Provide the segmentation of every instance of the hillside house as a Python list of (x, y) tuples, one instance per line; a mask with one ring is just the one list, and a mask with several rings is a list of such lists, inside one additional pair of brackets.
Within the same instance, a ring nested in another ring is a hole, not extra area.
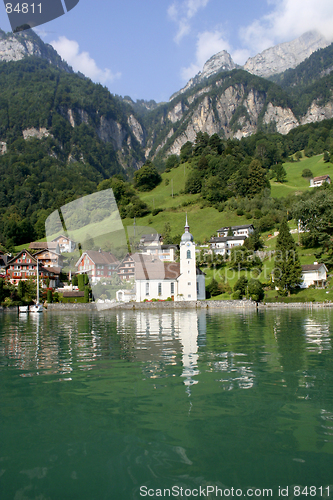
[(76, 243), (68, 237), (64, 236), (65, 235), (60, 235), (52, 240), (52, 243), (55, 243), (59, 245), (60, 253), (64, 253), (64, 252), (68, 253), (74, 251), (76, 247)]
[(78, 274), (88, 274), (92, 284), (95, 284), (103, 278), (111, 278), (117, 271), (119, 265), (119, 261), (115, 256), (110, 253), (99, 250), (99, 251), (88, 250), (83, 253), (80, 258), (75, 265), (78, 270)]
[(244, 236), (232, 236), (214, 237), (209, 241), (211, 250), (215, 254), (220, 255), (224, 255), (229, 253), (232, 248), (238, 246), (242, 246), (247, 237), (248, 236), (242, 235)]
[(153, 246), (153, 245), (145, 247), (142, 250), (142, 254), (149, 255), (150, 255), (161, 260), (161, 261), (170, 262), (174, 262), (176, 259), (176, 253), (179, 248), (178, 245), (174, 245), (170, 244), (171, 245), (165, 245)]
[(310, 179), (310, 187), (317, 187), (322, 186), (326, 181), (329, 185), (331, 183), (330, 176), (328, 175), (321, 175), (323, 176), (319, 176), (312, 178), (314, 179)]
[(327, 273), (328, 271), (326, 266), (322, 263), (318, 264), (316, 261), (313, 265), (302, 265), (302, 277), (303, 283), (301, 284), (301, 288), (307, 288), (313, 284), (316, 288), (323, 288), (326, 286), (327, 278)]
[(242, 236), (249, 237), (251, 233), (255, 232), (254, 231), (254, 227), (251, 223), (247, 225), (243, 225), (228, 227), (223, 227), (218, 230), (217, 231), (217, 236), (220, 237), (227, 237), (228, 235), (229, 230), (231, 229), (233, 233), (233, 236)]
[(141, 236), (139, 245), (141, 247), (139, 248), (152, 246), (154, 247), (162, 244), (163, 240), (161, 234), (155, 233), (151, 233), (153, 234), (145, 234)]

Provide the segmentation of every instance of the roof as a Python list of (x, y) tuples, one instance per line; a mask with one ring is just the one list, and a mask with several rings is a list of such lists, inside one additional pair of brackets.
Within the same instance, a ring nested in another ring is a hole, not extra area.
[(154, 233), (152, 234), (143, 234), (140, 239), (140, 241), (151, 242), (158, 240), (158, 242), (161, 238), (161, 234)]
[(28, 250), (24, 249), (19, 252), (19, 253), (7, 260), (7, 264), (6, 267), (7, 267), (21, 255), (21, 254), (26, 253), (34, 262), (31, 263), (37, 263), (37, 261), (34, 257)]
[(63, 297), (66, 298), (73, 298), (84, 297), (84, 291), (66, 291), (68, 292), (63, 292)]
[[(232, 225), (231, 230), (236, 231), (234, 230), (245, 229), (252, 227), (254, 228), (253, 224), (246, 224), (248, 225), (243, 225), (233, 226)], [(227, 227), (222, 227), (222, 228), (217, 230), (217, 232), (220, 232), (225, 231), (230, 229), (230, 227), (226, 226)]]
[(110, 265), (114, 264), (119, 266), (119, 262), (116, 257), (112, 254), (108, 252), (100, 251), (88, 250), (84, 252), (83, 253), (80, 258), (75, 265), (78, 266), (81, 261), (86, 254), (90, 259), (91, 259), (93, 263), (97, 265), (99, 264)]
[(50, 250), (55, 249), (58, 247), (58, 243), (48, 242), (32, 242), (29, 244), (29, 248), (33, 250), (37, 250), (35, 249), (42, 250)]
[(43, 269), (47, 269), (50, 272), (54, 274), (59, 275), (61, 274), (62, 268), (60, 267), (47, 267)]
[(313, 178), (312, 180), (314, 181), (318, 181), (325, 180), (328, 178), (330, 179), (330, 176), (328, 175), (321, 175), (323, 176), (318, 176)]
[(238, 235), (234, 236), (230, 236), (216, 237), (212, 237), (210, 241), (208, 242), (212, 243), (223, 242), (239, 240), (243, 240), (247, 239), (246, 235)]
[(60, 259), (63, 259), (63, 256), (60, 254), (49, 248), (45, 248), (38, 251), (33, 254), (37, 256), (41, 253), (47, 251), (55, 255)]
[(324, 263), (320, 263), (318, 264), (302, 265), (302, 271), (305, 272), (310, 271), (314, 271), (319, 270), (323, 265), (326, 271), (327, 271), (326, 265)]
[(54, 242), (55, 242), (61, 238), (63, 238), (67, 239), (67, 240), (72, 242), (75, 243), (74, 240), (73, 240), (67, 236), (64, 235), (60, 235), (58, 236), (51, 241)]
[(172, 279), (176, 280), (180, 274), (180, 264), (172, 262), (170, 263), (163, 262), (159, 259), (154, 258), (149, 255), (137, 254), (133, 254), (132, 256), (135, 262), (135, 280), (157, 280)]

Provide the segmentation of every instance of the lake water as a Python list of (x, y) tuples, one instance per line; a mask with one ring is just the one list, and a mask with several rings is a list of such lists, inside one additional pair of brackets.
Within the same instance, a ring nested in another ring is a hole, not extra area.
[(264, 497), (279, 498), (333, 497), (333, 361), (332, 344), (333, 310), (316, 310), (249, 312), (245, 313), (193, 311), (156, 312), (46, 313), (37, 317), (7, 313), (0, 316), (0, 500), (125, 500), (145, 498), (216, 498), (234, 497)]

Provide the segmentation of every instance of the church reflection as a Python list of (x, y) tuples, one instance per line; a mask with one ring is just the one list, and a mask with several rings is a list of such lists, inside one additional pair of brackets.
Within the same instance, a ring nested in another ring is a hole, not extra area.
[[(150, 378), (160, 376), (161, 372), (161, 360), (164, 364), (171, 365), (177, 365), (180, 354), (181, 354), (182, 371), (181, 376), (184, 380), (184, 384), (188, 387), (199, 382), (194, 378), (199, 374), (198, 363), (198, 348), (205, 345), (206, 329), (206, 313), (204, 312), (175, 310), (177, 311), (162, 314), (142, 311), (138, 311), (132, 319), (133, 321), (131, 326), (135, 328), (136, 344), (136, 358), (141, 361), (146, 361), (150, 362)], [(120, 335), (128, 329), (129, 322), (128, 312), (119, 312), (117, 315), (117, 331)], [(155, 369), (151, 366), (155, 364)]]

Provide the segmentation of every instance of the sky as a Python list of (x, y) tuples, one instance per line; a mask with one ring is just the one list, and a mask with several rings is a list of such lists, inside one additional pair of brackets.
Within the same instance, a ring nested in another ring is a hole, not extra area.
[[(66, 14), (34, 29), (44, 42), (50, 43), (75, 71), (80, 71), (94, 81), (106, 86), (113, 94), (128, 95), (133, 99), (153, 99), (157, 102), (168, 101), (171, 95), (185, 85), (189, 79), (197, 74), (210, 57), (222, 50), (228, 51), (236, 63), (243, 64), (250, 57), (273, 45), (293, 39), (310, 30), (320, 31), (329, 41), (333, 41), (333, 0), (123, 0), (118, 2), (107, 0), (80, 0), (77, 6)], [(0, 29), (11, 31), (3, 2), (0, 6)]]

